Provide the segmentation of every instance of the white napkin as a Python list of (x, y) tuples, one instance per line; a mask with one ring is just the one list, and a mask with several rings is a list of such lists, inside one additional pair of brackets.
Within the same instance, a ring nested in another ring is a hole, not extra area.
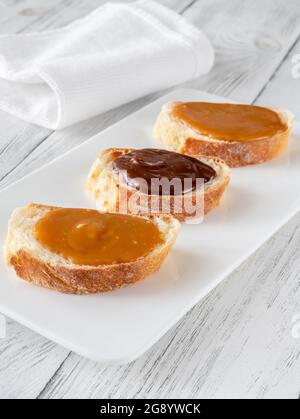
[(139, 0), (132, 3), (108, 3), (100, 7), (89, 15), (61, 29), (37, 33), (0, 36), (0, 108), (27, 121), (53, 129), (62, 128), (158, 90), (185, 82), (209, 71), (213, 65), (214, 57), (213, 49), (207, 38), (196, 28), (176, 13), (161, 5), (150, 0)]

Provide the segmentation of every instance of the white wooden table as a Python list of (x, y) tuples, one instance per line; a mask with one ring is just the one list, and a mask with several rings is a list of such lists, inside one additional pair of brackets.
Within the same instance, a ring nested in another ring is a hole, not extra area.
[[(189, 398), (300, 398), (300, 338), (292, 334), (293, 322), (300, 313), (300, 213), (282, 229), (205, 299), (192, 310), (147, 353), (136, 361), (126, 366), (108, 367), (87, 360), (51, 342), (11, 320), (7, 320), (7, 337), (0, 340), (0, 398), (103, 398), (108, 397)], [(300, 78), (292, 78), (292, 57), (300, 51), (300, 0), (165, 0), (161, 2), (181, 13), (205, 32), (213, 41), (217, 55), (216, 66), (210, 74), (187, 85), (245, 102), (288, 107), (300, 118)], [(161, 95), (161, 92), (64, 130), (55, 132), (31, 125), (0, 111), (0, 188), (4, 187), (78, 144)], [(99, 0), (0, 0), (0, 33), (20, 33), (58, 27), (86, 14), (103, 2)]]

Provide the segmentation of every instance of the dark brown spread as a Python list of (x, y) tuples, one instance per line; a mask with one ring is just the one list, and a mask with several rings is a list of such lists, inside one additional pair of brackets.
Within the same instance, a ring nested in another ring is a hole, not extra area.
[(185, 102), (174, 104), (172, 112), (174, 116), (203, 135), (209, 135), (216, 139), (227, 141), (235, 141), (246, 142), (271, 137), (275, 134), (286, 130), (287, 126), (280, 118), (278, 114), (270, 109), (263, 107), (248, 105), (233, 104), (198, 102)]
[[(196, 188), (197, 184), (197, 179), (203, 179), (205, 184), (216, 176), (215, 170), (211, 167), (195, 158), (174, 152), (157, 149), (139, 149), (117, 157), (112, 163), (112, 168), (116, 171), (123, 173), (123, 180), (130, 186), (144, 193), (160, 195), (176, 195), (180, 193), (187, 193)], [(158, 180), (166, 180), (171, 181), (175, 179), (180, 181), (181, 188), (175, 188), (171, 186), (168, 190), (162, 187), (156, 188), (153, 179)]]

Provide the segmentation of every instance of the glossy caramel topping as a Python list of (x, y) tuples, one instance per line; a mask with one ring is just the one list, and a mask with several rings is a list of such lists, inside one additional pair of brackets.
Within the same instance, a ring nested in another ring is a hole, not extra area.
[[(112, 166), (115, 171), (124, 171), (124, 179), (127, 184), (145, 193), (164, 195), (162, 194), (173, 195), (187, 193), (196, 188), (196, 178), (203, 179), (207, 182), (216, 176), (215, 169), (192, 157), (169, 151), (156, 149), (139, 149), (120, 156), (113, 161)], [(166, 179), (171, 182), (174, 179), (179, 179), (180, 183), (180, 188), (169, 188), (155, 187), (153, 179), (159, 180)], [(191, 180), (185, 182), (186, 179)]]
[(249, 105), (242, 105), (217, 103), (195, 102), (187, 102), (175, 104), (172, 114), (189, 126), (205, 135), (210, 135), (217, 139), (228, 141), (234, 141), (247, 142), (273, 136), (275, 133), (285, 131), (287, 128), (286, 124), (281, 120), (277, 113), (267, 108)]
[(146, 255), (152, 251), (158, 244), (162, 242), (161, 235), (157, 227), (152, 221), (142, 218), (125, 215), (117, 214), (100, 213), (95, 210), (61, 208), (50, 211), (36, 223), (35, 232), (37, 240), (46, 248), (55, 253), (62, 256), (75, 264), (96, 266), (102, 264), (111, 264), (134, 261), (138, 258)]

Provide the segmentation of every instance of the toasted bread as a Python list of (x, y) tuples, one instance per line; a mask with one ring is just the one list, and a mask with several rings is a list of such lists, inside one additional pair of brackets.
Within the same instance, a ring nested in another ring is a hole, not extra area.
[[(129, 186), (125, 183), (120, 181), (120, 177), (115, 174), (111, 167), (112, 161), (121, 155), (131, 152), (134, 149), (126, 148), (110, 148), (100, 152), (89, 173), (87, 184), (87, 188), (91, 193), (96, 202), (97, 208), (102, 211), (130, 212), (136, 214), (147, 215), (155, 197), (152, 195), (146, 195)], [(200, 212), (197, 209), (197, 202), (202, 202), (202, 207), (200, 216), (207, 214), (218, 205), (227, 186), (230, 180), (231, 176), (229, 167), (222, 161), (216, 158), (201, 157), (199, 160), (211, 166), (216, 172), (216, 177), (204, 185), (204, 195), (202, 190), (195, 190), (185, 195), (182, 195), (182, 199), (186, 201), (187, 205), (182, 205), (182, 201), (173, 196), (157, 196), (158, 203), (156, 208), (167, 208), (170, 214), (182, 222), (192, 218)], [(122, 199), (129, 200), (133, 193), (143, 196), (144, 206), (133, 206), (122, 205)], [(125, 207), (126, 211), (121, 210)], [(197, 155), (192, 157), (198, 158)], [(202, 193), (202, 201), (200, 195)]]
[(154, 137), (161, 140), (168, 149), (181, 153), (190, 155), (213, 156), (217, 157), (225, 161), (231, 168), (262, 163), (274, 158), (283, 152), (287, 147), (292, 127), (293, 116), (288, 110), (273, 109), (279, 116), (282, 121), (286, 124), (287, 128), (283, 132), (279, 132), (270, 137), (245, 142), (237, 141), (227, 141), (221, 140), (195, 130), (176, 117), (173, 113), (174, 105), (179, 102), (170, 102), (163, 106), (161, 113), (159, 115), (154, 128)]
[(56, 207), (34, 204), (30, 204), (22, 208), (17, 208), (13, 213), (9, 222), (8, 233), (5, 245), (5, 256), (7, 264), (15, 269), (16, 274), (21, 278), (31, 283), (65, 293), (80, 294), (99, 293), (113, 290), (136, 282), (157, 271), (168, 254), (176, 239), (180, 225), (178, 221), (169, 215), (150, 217), (158, 228), (163, 239), (163, 243), (159, 245), (147, 255), (127, 263), (117, 263), (110, 265), (101, 265), (95, 266), (77, 265), (59, 255), (52, 252), (41, 245), (36, 239), (34, 229), (37, 222), (47, 213), (56, 209)]

